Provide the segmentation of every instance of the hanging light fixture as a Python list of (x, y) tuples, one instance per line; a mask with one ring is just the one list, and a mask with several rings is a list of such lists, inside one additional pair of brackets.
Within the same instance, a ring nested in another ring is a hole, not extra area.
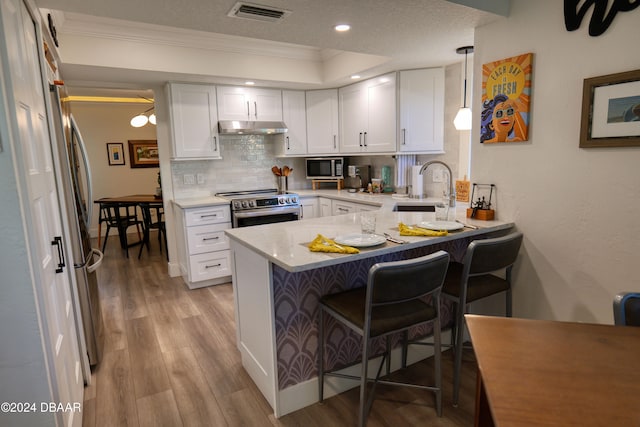
[(456, 53), (461, 54), (465, 54), (464, 88), (463, 107), (460, 108), (453, 122), (456, 129), (459, 130), (470, 130), (472, 126), (472, 115), (471, 108), (466, 106), (467, 96), (467, 61), (468, 53), (473, 53), (475, 47), (471, 46), (459, 47), (461, 48), (456, 49)]
[[(132, 118), (130, 122), (131, 126), (137, 128), (142, 127), (149, 123), (156, 125), (156, 117), (154, 112), (148, 116), (146, 114), (156, 109), (154, 104), (152, 107), (146, 110), (142, 113)], [(153, 99), (146, 98), (139, 95), (140, 97), (149, 101), (153, 103)]]

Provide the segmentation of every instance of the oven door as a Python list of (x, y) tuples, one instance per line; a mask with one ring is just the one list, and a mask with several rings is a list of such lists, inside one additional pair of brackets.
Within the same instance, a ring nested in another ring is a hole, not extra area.
[(259, 209), (247, 211), (232, 212), (233, 221), (232, 219), (233, 228), (282, 222), (293, 221), (298, 220), (300, 216), (300, 206), (285, 206), (283, 207), (276, 207), (265, 209)]

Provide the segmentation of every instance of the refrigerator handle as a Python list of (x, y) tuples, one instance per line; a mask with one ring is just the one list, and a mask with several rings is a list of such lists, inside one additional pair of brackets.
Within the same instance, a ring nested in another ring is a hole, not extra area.
[(95, 248), (91, 248), (92, 254), (99, 256), (98, 257), (98, 259), (92, 264), (88, 266), (87, 267), (87, 272), (90, 273), (94, 272), (101, 264), (103, 260), (104, 256), (104, 254), (99, 250)]
[(85, 215), (86, 215), (85, 221), (88, 230), (91, 224), (93, 207), (92, 182), (90, 164), (88, 158), (87, 150), (73, 115), (71, 115), (70, 120), (71, 120), (72, 130), (76, 135), (78, 140), (78, 145), (80, 149), (85, 170), (87, 189), (87, 198)]

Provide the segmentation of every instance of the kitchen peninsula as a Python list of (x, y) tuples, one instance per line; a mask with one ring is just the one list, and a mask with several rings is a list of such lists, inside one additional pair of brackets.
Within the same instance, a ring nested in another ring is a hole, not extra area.
[[(317, 301), (323, 295), (365, 285), (369, 268), (376, 263), (417, 257), (443, 249), (451, 254), (452, 259), (460, 260), (469, 242), (474, 239), (491, 237), (505, 233), (515, 225), (510, 221), (475, 221), (464, 218), (464, 206), (458, 206), (456, 218), (480, 228), (476, 229), (465, 228), (440, 237), (399, 236), (398, 227), (400, 222), (410, 225), (434, 219), (434, 212), (395, 212), (384, 205), (377, 212), (377, 233), (388, 233), (407, 242), (403, 244), (387, 242), (379, 246), (361, 249), (360, 253), (351, 255), (311, 252), (306, 245), (319, 234), (330, 238), (360, 231), (360, 213), (316, 218), (299, 221), (225, 230), (230, 240), (238, 344), (244, 367), (272, 407), (277, 417), (287, 414), (317, 401)], [(327, 368), (349, 366), (349, 370), (358, 369), (356, 364), (360, 355), (359, 345), (348, 330), (339, 329), (337, 325), (328, 325)], [(327, 397), (358, 385), (352, 381), (337, 379), (334, 383), (328, 379), (325, 387)], [(409, 359), (410, 364), (429, 355), (421, 346), (415, 350), (410, 348)], [(430, 335), (430, 328), (420, 327), (410, 332), (410, 338)], [(452, 319), (451, 306), (443, 303), (443, 327)], [(374, 355), (384, 348), (383, 341), (374, 345)], [(393, 369), (397, 369), (400, 358), (394, 355), (392, 362)], [(396, 347), (400, 337), (394, 337), (391, 344)]]

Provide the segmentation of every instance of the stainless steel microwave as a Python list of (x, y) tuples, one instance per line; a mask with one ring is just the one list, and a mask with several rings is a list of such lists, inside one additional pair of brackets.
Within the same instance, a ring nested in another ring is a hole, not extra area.
[(307, 179), (325, 179), (344, 178), (343, 172), (345, 165), (345, 160), (341, 157), (327, 157), (323, 158), (306, 158), (306, 175)]

